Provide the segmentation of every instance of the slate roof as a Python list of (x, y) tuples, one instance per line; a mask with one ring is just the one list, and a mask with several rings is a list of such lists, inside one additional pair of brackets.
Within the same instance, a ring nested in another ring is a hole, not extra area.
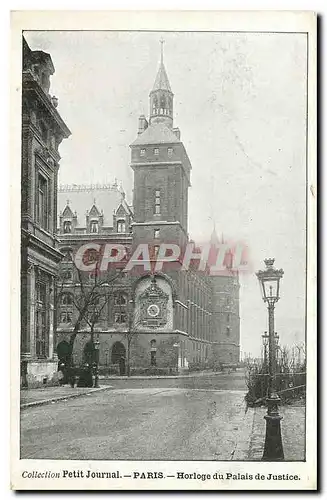
[(161, 62), (155, 81), (152, 92), (153, 91), (162, 90), (166, 90), (172, 93), (166, 70), (163, 63)]
[(181, 142), (174, 133), (171, 128), (169, 128), (166, 124), (162, 123), (156, 123), (150, 125), (142, 134), (137, 137), (135, 141), (131, 144), (132, 146), (137, 145), (157, 144), (166, 143), (179, 143)]
[(107, 185), (78, 185), (74, 184), (72, 185), (61, 186), (58, 190), (58, 227), (59, 225), (59, 218), (60, 212), (64, 212), (68, 200), (68, 205), (72, 212), (77, 214), (77, 228), (82, 228), (86, 226), (86, 212), (91, 210), (95, 206), (100, 213), (103, 212), (103, 225), (109, 227), (113, 227), (113, 213), (122, 203), (127, 212), (132, 211), (124, 198), (125, 194), (121, 187), (117, 184)]

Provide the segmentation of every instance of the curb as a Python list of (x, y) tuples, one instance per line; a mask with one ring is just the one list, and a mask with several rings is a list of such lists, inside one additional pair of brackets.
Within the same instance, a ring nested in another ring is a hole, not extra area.
[(207, 373), (196, 375), (162, 375), (164, 376), (156, 375), (152, 375), (129, 376), (131, 377), (125, 376), (100, 376), (99, 379), (102, 380), (140, 380), (163, 379), (181, 379), (196, 378), (200, 378), (204, 376), (213, 376), (217, 375), (224, 374), (224, 372), (209, 372), (211, 373)]
[(71, 394), (64, 396), (60, 396), (43, 400), (28, 402), (29, 403), (24, 403), (20, 405), (20, 409), (24, 409), (26, 408), (40, 406), (52, 403), (53, 402), (57, 402), (69, 399), (71, 399), (83, 396), (92, 394), (92, 393), (106, 390), (110, 389), (114, 389), (114, 387), (112, 386), (105, 386), (103, 387), (90, 389), (89, 391), (77, 393), (78, 394)]

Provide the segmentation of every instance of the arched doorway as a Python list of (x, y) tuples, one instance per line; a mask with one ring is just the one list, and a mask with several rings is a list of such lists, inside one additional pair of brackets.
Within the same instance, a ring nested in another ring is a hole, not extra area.
[(119, 364), (119, 371), (120, 375), (125, 375), (125, 367), (126, 355), (126, 351), (125, 346), (120, 342), (118, 341), (113, 344), (111, 354), (111, 360), (112, 364)]
[(60, 362), (66, 363), (70, 360), (71, 354), (71, 347), (69, 343), (67, 341), (63, 340), (57, 346), (57, 352), (58, 358)]
[(64, 384), (68, 383), (69, 373), (71, 365), (71, 346), (67, 341), (63, 340), (58, 344), (56, 349), (58, 358), (58, 372), (62, 374), (61, 378), (59, 380), (59, 384)]

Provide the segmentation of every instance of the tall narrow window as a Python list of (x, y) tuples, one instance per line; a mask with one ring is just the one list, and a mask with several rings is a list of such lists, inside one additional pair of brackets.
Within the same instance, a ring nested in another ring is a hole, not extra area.
[(48, 341), (47, 337), (48, 333), (48, 328), (47, 313), (48, 309), (47, 300), (47, 289), (46, 284), (42, 282), (38, 282), (36, 286), (37, 303), (36, 306), (36, 322), (35, 337), (36, 356), (39, 358), (47, 358), (47, 349)]
[(145, 149), (141, 149), (140, 152), (140, 156), (145, 156), (145, 152), (146, 150)]
[(73, 232), (72, 231), (72, 225), (71, 221), (64, 221), (64, 232), (65, 234)]
[(63, 293), (61, 297), (61, 304), (64, 305), (72, 305), (73, 301), (72, 299), (72, 295), (69, 293)]
[(114, 296), (114, 322), (117, 323), (126, 323), (127, 321), (127, 296), (126, 294), (121, 292), (117, 292)]
[(173, 148), (168, 148), (168, 156), (171, 157), (172, 157), (173, 152)]
[(117, 232), (120, 233), (125, 233), (126, 231), (126, 225), (125, 220), (121, 219), (123, 220), (118, 220), (117, 223)]
[(156, 190), (155, 193), (155, 208), (154, 213), (156, 214), (160, 214), (161, 207), (161, 203), (160, 190)]
[(43, 229), (48, 229), (48, 224), (47, 201), (47, 182), (45, 178), (41, 175), (39, 175), (38, 180), (38, 196), (37, 201), (38, 205), (37, 210), (37, 214), (38, 222)]
[(154, 155), (157, 156), (159, 155), (159, 148), (154, 148)]
[(154, 339), (150, 341), (150, 345), (151, 361), (150, 359), (151, 366), (156, 366), (156, 350), (157, 352), (156, 344), (156, 340)]
[(90, 232), (93, 233), (98, 233), (98, 221), (91, 221), (90, 226)]
[(154, 232), (154, 238), (157, 239), (160, 237), (160, 229), (155, 229)]

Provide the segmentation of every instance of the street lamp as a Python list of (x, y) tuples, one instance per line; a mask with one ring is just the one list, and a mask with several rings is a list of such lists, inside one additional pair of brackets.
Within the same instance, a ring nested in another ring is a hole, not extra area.
[(266, 431), (264, 451), (262, 460), (269, 461), (276, 461), (284, 459), (284, 455), (281, 435), (280, 422), (282, 418), (279, 414), (278, 407), (280, 400), (275, 390), (275, 372), (276, 368), (275, 363), (276, 358), (275, 353), (276, 340), (274, 328), (274, 312), (275, 304), (279, 299), (280, 280), (283, 276), (284, 272), (282, 269), (278, 270), (273, 267), (275, 259), (265, 259), (266, 270), (256, 272), (261, 287), (262, 297), (268, 308), (269, 342), (269, 371), (268, 386), (267, 413), (264, 417), (266, 421)]
[(94, 342), (95, 361), (95, 373), (94, 386), (95, 388), (99, 388), (99, 349), (100, 343), (98, 337)]
[(267, 369), (267, 349), (269, 340), (269, 336), (267, 333), (267, 331), (266, 330), (262, 336), (262, 340), (264, 349), (264, 363), (265, 373)]
[[(276, 358), (275, 360), (277, 367), (278, 368), (279, 368), (278, 364), (279, 358), (279, 348), (280, 350), (279, 343), (279, 336), (277, 332), (274, 333), (275, 343), (275, 354)], [(278, 370), (279, 372), (279, 369)]]

